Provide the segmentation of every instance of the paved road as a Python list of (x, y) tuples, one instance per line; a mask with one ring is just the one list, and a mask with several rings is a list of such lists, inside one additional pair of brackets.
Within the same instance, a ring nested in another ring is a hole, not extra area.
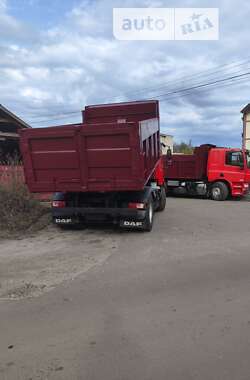
[(39, 298), (0, 303), (0, 380), (39, 379), (98, 380), (250, 380), (250, 260), (249, 203), (236, 201), (220, 203), (205, 200), (169, 198), (166, 212), (156, 215), (154, 229), (150, 234), (140, 233), (121, 233), (110, 230), (118, 247), (107, 260), (71, 282), (67, 282)]

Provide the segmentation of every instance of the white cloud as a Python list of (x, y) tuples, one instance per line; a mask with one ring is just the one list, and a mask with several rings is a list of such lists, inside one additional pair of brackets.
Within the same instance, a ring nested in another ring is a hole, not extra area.
[[(48, 115), (79, 109), (79, 116), (68, 121), (80, 121), (80, 111), (86, 103), (90, 103), (129, 99), (151, 98), (156, 95), (168, 93), (172, 89), (180, 88), (211, 79), (211, 77), (197, 77), (192, 82), (185, 80), (186, 76), (214, 67), (220, 64), (244, 59), (248, 35), (244, 28), (248, 27), (248, 17), (242, 13), (242, 32), (236, 28), (232, 29), (236, 7), (232, 1), (220, 0), (222, 13), (227, 15), (227, 19), (222, 19), (221, 41), (192, 43), (192, 42), (123, 42), (115, 40), (112, 35), (112, 6), (119, 6), (119, 1), (85, 1), (79, 6), (72, 9), (62, 20), (51, 29), (27, 34), (26, 25), (9, 14), (5, 1), (0, 0), (0, 21), (5, 21), (0, 26), (2, 41), (0, 47), (1, 103), (5, 104), (25, 118), (26, 114), (41, 115), (41, 119)], [(237, 139), (237, 144), (240, 140), (240, 107), (249, 101), (247, 91), (237, 86), (235, 90), (226, 88), (212, 92), (197, 91), (188, 97), (182, 98), (177, 97), (161, 102), (161, 120), (164, 131), (174, 133), (178, 140), (193, 138), (195, 142), (220, 141), (224, 135), (225, 140)], [(120, 6), (164, 6), (161, 1), (147, 0), (135, 1), (125, 0)], [(247, 9), (249, 3), (244, 0)], [(175, 6), (180, 6), (177, 0)], [(33, 120), (27, 117), (27, 122)]]
[(23, 82), (25, 81), (25, 77), (22, 72), (21, 70), (9, 68), (5, 68), (4, 70), (3, 68), (3, 73), (6, 75), (8, 80), (13, 81), (19, 82)]
[(41, 103), (44, 101), (50, 100), (51, 98), (51, 94), (47, 92), (39, 90), (40, 89), (29, 87), (25, 87), (20, 91), (20, 95), (26, 98), (32, 99), (32, 101)]

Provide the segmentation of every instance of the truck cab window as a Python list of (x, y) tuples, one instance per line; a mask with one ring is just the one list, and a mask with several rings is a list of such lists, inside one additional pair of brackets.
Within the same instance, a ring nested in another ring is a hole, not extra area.
[(243, 156), (242, 152), (229, 151), (226, 155), (226, 165), (237, 166), (242, 167), (244, 164)]

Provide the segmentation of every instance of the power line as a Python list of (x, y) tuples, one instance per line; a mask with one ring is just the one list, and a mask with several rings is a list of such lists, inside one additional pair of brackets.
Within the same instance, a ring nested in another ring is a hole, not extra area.
[[(206, 92), (211, 90), (212, 89), (207, 87), (205, 88), (201, 88), (197, 89), (194, 91), (173, 95), (175, 96), (170, 96), (161, 99), (161, 102), (169, 101), (175, 99), (179, 99), (186, 96), (193, 95), (193, 94)], [(240, 78), (238, 79), (233, 81), (229, 83), (220, 83), (218, 84), (213, 86), (213, 88), (220, 89), (225, 87), (229, 87), (233, 85), (241, 84), (243, 81), (246, 85), (245, 78)]]
[[(248, 63), (250, 63), (250, 59), (249, 58), (241, 61), (236, 61), (232, 63), (220, 65), (210, 69), (196, 73), (186, 76), (181, 77), (167, 82), (162, 86), (158, 87), (150, 87), (138, 90), (134, 92), (133, 91), (134, 94), (144, 92), (152, 92), (157, 91), (168, 86), (168, 85), (173, 83), (174, 84), (188, 81), (193, 78), (201, 77), (205, 76), (205, 77), (214, 75), (225, 70), (219, 69), (221, 70), (215, 70), (216, 68), (229, 67), (231, 66), (231, 69), (235, 67), (237, 67), (245, 65)], [(132, 91), (130, 92), (125, 92), (124, 95), (128, 94), (132, 94)], [(213, 72), (209, 73), (207, 73), (211, 71)]]
[(40, 117), (44, 117), (48, 118), (46, 117), (60, 116), (64, 116), (68, 115), (68, 116), (76, 114), (80, 114), (82, 112), (78, 109), (77, 111), (72, 111), (60, 113), (56, 113), (44, 115), (36, 115), (31, 117), (31, 119), (42, 118)]
[[(167, 93), (156, 95), (152, 98), (162, 99), (160, 98), (167, 100), (170, 96), (175, 95), (182, 94), (182, 97), (187, 91), (190, 95), (190, 91), (199, 89), (205, 87), (212, 86), (218, 83), (222, 83), (228, 81), (243, 77), (250, 75), (250, 73), (248, 72), (236, 75), (221, 79), (218, 79), (214, 81), (205, 83), (199, 83), (190, 87), (175, 89), (172, 90)], [(55, 114), (40, 115), (33, 116), (30, 122), (33, 124), (39, 124), (48, 122), (53, 121), (68, 119), (72, 115), (80, 114), (80, 110), (71, 111), (63, 112)], [(239, 61), (242, 63), (237, 63), (225, 64), (218, 67), (237, 67), (242, 66), (249, 62), (250, 60)], [(193, 78), (202, 77), (207, 71), (211, 71), (211, 69), (196, 75), (191, 75), (187, 77), (183, 82), (188, 82), (188, 78)], [(218, 70), (204, 76), (212, 76), (223, 70)], [(32, 119), (42, 118), (40, 117), (44, 117), (43, 119), (32, 122)], [(241, 70), (234, 72), (234, 74), (241, 73)], [(177, 83), (181, 81), (181, 80), (177, 81), (170, 81), (169, 83), (173, 82)], [(158, 88), (158, 89), (165, 88), (166, 84), (165, 85)], [(232, 82), (231, 85), (235, 83)]]
[[(56, 117), (49, 119), (44, 119), (37, 121), (32, 122), (31, 120), (31, 123), (37, 125), (35, 124), (40, 124), (44, 122), (47, 122), (61, 120), (67, 119), (71, 116), (70, 115), (66, 116), (65, 114), (60, 114), (63, 116), (57, 115), (59, 116), (52, 115)], [(77, 115), (78, 113), (80, 117), (80, 113), (78, 110)], [(76, 114), (76, 112), (72, 113), (75, 114)]]
[[(206, 74), (208, 72), (215, 69), (213, 69), (212, 68), (207, 70), (196, 73), (188, 76), (184, 76), (176, 80), (171, 80), (164, 84), (164, 86), (141, 89), (134, 92), (134, 94), (143, 92), (148, 91), (156, 91), (167, 87), (167, 85), (172, 83), (176, 84), (182, 82), (187, 82), (198, 77), (202, 77), (213, 76), (222, 71), (224, 71), (222, 69), (213, 71), (213, 72)], [(63, 116), (63, 118), (67, 115), (74, 115), (80, 113), (78, 109), (73, 111), (69, 111), (61, 113), (57, 113), (42, 115), (36, 115), (31, 117), (31, 121), (34, 119), (38, 119), (42, 117), (46, 118), (51, 117), (59, 117)], [(217, 66), (215, 68), (231, 67), (230, 69), (241, 66), (245, 65), (250, 62), (250, 59), (244, 59), (246, 60), (232, 62)], [(39, 123), (42, 121), (46, 121), (44, 120), (38, 121), (33, 123)], [(129, 92), (125, 92), (123, 96), (123, 99), (125, 94), (129, 94)], [(53, 122), (53, 119), (48, 120), (48, 121), (52, 120)], [(55, 119), (56, 120), (59, 118)]]
[[(185, 96), (189, 95), (198, 91), (202, 91), (211, 89), (207, 87), (209, 87), (213, 86), (213, 88), (220, 88), (234, 85), (244, 81), (246, 76), (250, 76), (250, 72), (246, 72), (248, 73), (245, 73), (229, 77), (214, 81), (200, 84), (195, 86), (187, 87), (189, 88), (180, 89), (163, 94), (153, 97), (153, 99), (161, 99), (162, 101), (166, 101)], [(59, 116), (52, 119), (45, 119), (31, 123), (36, 125), (38, 124), (50, 122), (60, 120), (67, 119), (70, 117), (63, 114), (61, 115), (63, 116)]]
[(190, 87), (186, 88), (180, 89), (163, 94), (158, 95), (154, 98), (160, 99), (159, 98), (168, 96), (169, 95), (182, 93), (187, 91), (205, 87), (210, 86), (214, 84), (221, 83), (238, 78), (240, 78), (245, 77), (250, 75), (250, 71), (245, 73), (229, 77), (214, 81), (205, 83)]

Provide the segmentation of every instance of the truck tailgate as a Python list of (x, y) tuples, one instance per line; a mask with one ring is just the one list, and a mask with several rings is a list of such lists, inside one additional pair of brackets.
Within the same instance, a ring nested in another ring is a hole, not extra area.
[(143, 164), (143, 156), (140, 152), (139, 140), (135, 138), (135, 128), (129, 123), (118, 127), (117, 124), (97, 125), (76, 125), (57, 127), (25, 130), (21, 135), (21, 149), (23, 157), (27, 184), (32, 192), (77, 191), (96, 191), (135, 190), (143, 188), (145, 180), (145, 176)]

